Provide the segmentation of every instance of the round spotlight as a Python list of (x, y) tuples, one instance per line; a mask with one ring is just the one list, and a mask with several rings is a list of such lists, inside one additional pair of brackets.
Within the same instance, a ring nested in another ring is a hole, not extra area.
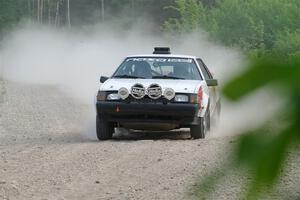
[(159, 99), (162, 95), (162, 88), (157, 84), (152, 84), (148, 87), (147, 92), (148, 96), (152, 99)]
[(119, 95), (121, 99), (126, 100), (124, 99), (128, 98), (129, 94), (129, 91), (127, 90), (128, 89), (123, 87), (118, 90), (118, 95)]
[(171, 88), (167, 88), (164, 90), (164, 94), (163, 94), (166, 99), (170, 100), (174, 98), (175, 96), (175, 91)]
[(143, 85), (141, 84), (138, 83), (134, 84), (131, 88), (131, 94), (134, 98), (138, 99), (142, 99), (145, 96), (146, 92), (146, 91)]

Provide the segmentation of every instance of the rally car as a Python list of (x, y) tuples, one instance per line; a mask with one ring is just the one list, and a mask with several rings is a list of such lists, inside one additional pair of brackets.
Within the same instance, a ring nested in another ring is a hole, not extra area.
[(217, 87), (218, 81), (213, 77), (208, 68), (200, 58), (193, 56), (171, 54), (170, 48), (157, 47), (152, 54), (127, 56), (111, 77), (100, 76), (101, 85), (96, 98), (96, 129), (98, 140), (106, 140), (112, 138), (115, 128), (120, 127), (136, 130), (165, 131), (182, 128), (190, 128), (191, 138), (197, 139), (205, 137), (211, 126), (211, 122), (217, 121), (220, 114), (221, 107), (220, 98)]

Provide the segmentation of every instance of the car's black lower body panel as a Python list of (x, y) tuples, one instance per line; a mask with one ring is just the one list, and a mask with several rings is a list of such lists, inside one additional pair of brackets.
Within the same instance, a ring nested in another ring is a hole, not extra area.
[(98, 101), (96, 105), (97, 111), (98, 114), (102, 115), (109, 121), (124, 124), (154, 124), (172, 124), (177, 125), (180, 127), (187, 127), (191, 125), (195, 125), (199, 123), (199, 118), (197, 117), (198, 109), (199, 109), (197, 104), (171, 103), (166, 104), (162, 103), (143, 103), (129, 102), (131, 103), (123, 102), (116, 102)]

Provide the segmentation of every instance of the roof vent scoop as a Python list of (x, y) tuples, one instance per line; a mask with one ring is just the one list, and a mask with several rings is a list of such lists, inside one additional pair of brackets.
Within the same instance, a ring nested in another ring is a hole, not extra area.
[(171, 54), (170, 48), (168, 47), (155, 47), (154, 50), (153, 54)]

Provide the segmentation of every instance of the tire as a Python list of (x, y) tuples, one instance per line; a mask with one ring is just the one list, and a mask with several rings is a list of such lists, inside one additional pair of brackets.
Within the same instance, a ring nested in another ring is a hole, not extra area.
[(96, 119), (96, 128), (97, 136), (98, 140), (106, 140), (111, 139), (114, 131), (114, 127), (112, 123), (107, 122), (103, 117), (103, 116), (97, 114)]
[(191, 137), (194, 139), (204, 139), (206, 135), (207, 131), (209, 131), (210, 125), (210, 117), (209, 110), (208, 110), (205, 115), (204, 117), (200, 117), (200, 123), (197, 125), (193, 125), (190, 129)]

